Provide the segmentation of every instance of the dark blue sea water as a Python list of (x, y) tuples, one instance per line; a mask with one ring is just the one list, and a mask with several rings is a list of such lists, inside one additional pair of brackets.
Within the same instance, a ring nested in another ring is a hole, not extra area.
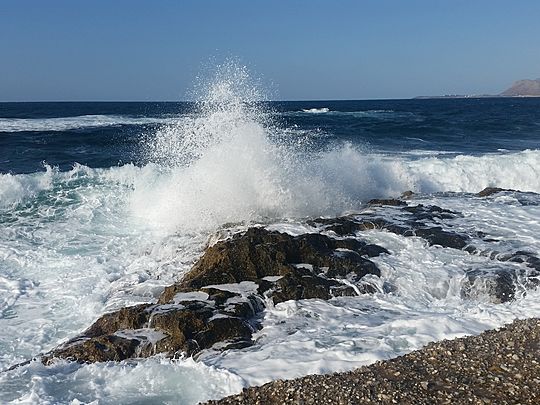
[[(422, 151), (474, 154), (535, 149), (540, 146), (540, 99), (528, 98), (486, 98), (482, 99), (431, 99), (409, 100), (334, 101), (277, 102), (267, 103), (264, 109), (273, 114), (275, 124), (289, 129), (304, 130), (322, 146), (335, 142), (347, 141), (359, 145), (368, 150), (395, 153)], [(106, 102), (78, 103), (63, 102), (59, 103), (0, 103), (0, 173), (26, 173), (43, 170), (42, 161), (66, 171), (76, 162), (93, 168), (114, 166), (127, 163), (144, 164), (146, 159), (140, 150), (140, 142), (161, 127), (194, 112), (197, 108), (191, 103), (172, 103)]]

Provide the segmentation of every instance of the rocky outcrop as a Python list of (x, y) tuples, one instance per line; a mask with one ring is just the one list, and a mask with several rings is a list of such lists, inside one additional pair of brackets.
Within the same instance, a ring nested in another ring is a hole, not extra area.
[(515, 192), (516, 190), (507, 189), (495, 187), (487, 187), (475, 195), (481, 197), (487, 197), (497, 193), (507, 191), (511, 192)]
[[(266, 277), (279, 276), (286, 278), (295, 277), (299, 272), (298, 264), (307, 264), (314, 267), (313, 277), (339, 276), (344, 277), (350, 273), (360, 278), (367, 274), (381, 275), (373, 263), (364, 257), (374, 253), (370, 245), (353, 238), (345, 239), (335, 239), (319, 234), (306, 234), (295, 237), (282, 233), (268, 231), (262, 228), (251, 228), (244, 234), (222, 242), (208, 248), (203, 256), (181, 282), (165, 289), (159, 301), (161, 303), (169, 302), (177, 292), (194, 290), (211, 284), (238, 283), (245, 280), (259, 283), (259, 293), (265, 293), (265, 285), (259, 282)], [(376, 255), (387, 251), (381, 247)], [(314, 298), (308, 294), (299, 298)]]
[(383, 205), (390, 206), (403, 206), (407, 205), (405, 201), (398, 199), (393, 199), (395, 198), (391, 199), (373, 199), (368, 202), (368, 205), (380, 205), (385, 206)]
[(527, 290), (538, 286), (539, 282), (538, 277), (540, 273), (535, 270), (531, 271), (526, 269), (504, 268), (506, 269), (496, 268), (498, 269), (472, 270), (466, 272), (467, 278), (463, 284), (461, 292), (463, 297), (469, 298), (482, 299), (483, 297), (488, 298), (491, 302), (500, 303), (508, 302), (514, 300), (517, 294), (525, 294)]
[(492, 301), (502, 303), (514, 300), (518, 294), (524, 295), (529, 290), (540, 286), (540, 259), (530, 252), (518, 251), (511, 254), (500, 254), (492, 251), (491, 258), (502, 262), (519, 263), (523, 263), (526, 267), (509, 266), (505, 268), (466, 271), (467, 279), (462, 290), (462, 296), (477, 298), (479, 294), (489, 297)]
[[(410, 237), (421, 237), (429, 245), (462, 250), (508, 264), (508, 270), (497, 266), (483, 270), (464, 270), (466, 276), (462, 292), (463, 297), (477, 298), (480, 293), (497, 302), (508, 302), (527, 289), (538, 285), (540, 278), (540, 259), (531, 252), (500, 253), (493, 250), (487, 252), (479, 251), (471, 242), (479, 239), (487, 243), (494, 241), (481, 232), (470, 234), (453, 231), (451, 224), (445, 226), (444, 221), (454, 219), (462, 214), (436, 206), (409, 205), (401, 200), (372, 200), (365, 213), (334, 218), (320, 218), (307, 222), (319, 232), (295, 236), (261, 228), (253, 228), (216, 243), (206, 249), (204, 254), (183, 279), (165, 289), (155, 304), (145, 304), (121, 309), (101, 317), (81, 335), (43, 356), (42, 361), (49, 365), (56, 357), (82, 362), (117, 361), (135, 357), (146, 357), (158, 353), (165, 353), (170, 356), (193, 355), (204, 349), (222, 350), (249, 346), (252, 342), (252, 334), (259, 329), (263, 308), (289, 300), (322, 299), (387, 291), (383, 284), (374, 282), (380, 275), (380, 270), (370, 258), (389, 253), (385, 248), (359, 240), (359, 232), (376, 229)], [(392, 212), (391, 216), (380, 214)]]
[[(397, 207), (401, 213), (400, 220), (391, 219), (377, 215), (376, 212), (335, 218), (320, 218), (309, 222), (324, 231), (330, 231), (342, 237), (352, 236), (366, 230), (375, 229), (383, 230), (407, 237), (421, 237), (430, 245), (464, 250), (472, 254), (487, 256), (492, 260), (500, 262), (523, 263), (527, 268), (521, 268), (510, 265), (505, 268), (490, 266), (483, 270), (472, 270), (464, 269), (466, 278), (462, 286), (462, 296), (466, 298), (486, 298), (493, 302), (503, 303), (515, 299), (517, 294), (525, 294), (528, 289), (537, 287), (540, 283), (540, 260), (534, 253), (520, 251), (509, 254), (502, 254), (495, 250), (481, 251), (471, 243), (475, 237), (487, 242), (498, 242), (489, 238), (483, 232), (477, 232), (472, 236), (442, 228), (433, 224), (453, 218), (461, 214), (437, 206), (411, 205), (404, 206), (392, 202), (392, 207)], [(476, 195), (483, 197), (502, 191), (514, 191), (498, 188), (488, 188)]]
[(293, 236), (260, 228), (251, 228), (246, 232), (211, 246), (182, 281), (166, 288), (155, 305), (147, 304), (124, 308), (103, 316), (81, 335), (42, 357), (43, 363), (48, 364), (56, 358), (63, 358), (79, 362), (116, 361), (134, 357), (144, 357), (159, 353), (192, 355), (203, 349), (226, 349), (244, 347), (251, 344), (251, 334), (260, 327), (259, 317), (269, 300), (275, 304), (285, 301), (313, 298), (328, 299), (333, 297), (373, 292), (374, 288), (362, 280), (365, 275), (380, 276), (380, 270), (368, 258), (388, 252), (384, 248), (351, 238), (334, 239), (320, 234), (308, 234)]

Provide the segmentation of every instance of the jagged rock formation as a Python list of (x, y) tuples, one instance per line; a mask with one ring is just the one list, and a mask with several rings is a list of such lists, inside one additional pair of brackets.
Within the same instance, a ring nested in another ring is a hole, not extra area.
[(513, 83), (511, 87), (500, 94), (503, 96), (540, 96), (540, 78), (534, 80), (524, 79), (526, 80), (519, 80)]
[(336, 296), (353, 295), (374, 292), (373, 288), (361, 279), (367, 275), (380, 276), (380, 270), (367, 258), (387, 253), (386, 249), (351, 238), (334, 239), (320, 234), (306, 234), (294, 237), (290, 235), (251, 227), (247, 232), (217, 243), (209, 248), (182, 281), (166, 288), (155, 305), (147, 304), (126, 308), (104, 315), (81, 335), (42, 357), (43, 363), (48, 364), (55, 358), (64, 358), (80, 362), (116, 361), (134, 357), (144, 357), (159, 353), (192, 355), (203, 349), (226, 349), (244, 347), (251, 344), (251, 336), (260, 326), (258, 317), (265, 307), (267, 299), (276, 304), (284, 301), (313, 298), (328, 299)]

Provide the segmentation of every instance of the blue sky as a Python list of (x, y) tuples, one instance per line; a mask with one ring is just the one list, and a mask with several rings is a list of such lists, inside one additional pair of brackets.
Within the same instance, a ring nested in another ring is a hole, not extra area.
[(0, 101), (64, 100), (185, 100), (197, 74), (230, 56), (240, 59), (258, 77), (271, 88), (274, 98), (299, 100), (308, 99), (347, 99), (406, 98), (418, 95), (498, 93), (517, 79), (540, 77), (540, 1), (457, 0), (301, 1), (290, 0), (276, 1), (193, 0), (179, 1), (113, 1), (1, 0), (0, 5)]

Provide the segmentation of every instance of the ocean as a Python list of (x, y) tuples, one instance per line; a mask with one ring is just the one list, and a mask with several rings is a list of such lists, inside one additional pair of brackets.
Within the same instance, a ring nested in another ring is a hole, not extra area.
[[(381, 283), (392, 286), (374, 294), (319, 300), (290, 301), (268, 307), (252, 347), (221, 352), (207, 351), (196, 357), (172, 360), (162, 356), (113, 363), (81, 364), (59, 361), (48, 368), (37, 360), (0, 374), (0, 402), (57, 404), (176, 403), (189, 404), (238, 392), (244, 386), (260, 384), (275, 379), (346, 370), (406, 353), (433, 341), (479, 333), (519, 318), (540, 316), (540, 292), (517, 277), (515, 299), (500, 304), (490, 293), (488, 283), (475, 283), (463, 294), (470, 272), (528, 271), (527, 263), (496, 260), (501, 255), (522, 251), (540, 255), (540, 98), (509, 98), (275, 102), (263, 101), (251, 87), (221, 79), (209, 84), (197, 102), (0, 103), (0, 371), (32, 358), (81, 333), (103, 314), (128, 305), (155, 301), (164, 287), (181, 278), (216, 237), (258, 225), (293, 234), (316, 231), (309, 219), (373, 211), (391, 221), (401, 220), (396, 207), (371, 207), (366, 204), (372, 198), (398, 197), (407, 189), (414, 192), (410, 205), (438, 206), (459, 214), (437, 225), (469, 235), (480, 253), (426, 244), (426, 240), (375, 229), (357, 234), (359, 239), (385, 247), (390, 253), (372, 259), (381, 270)], [(512, 190), (481, 198), (475, 194), (489, 185)]]

